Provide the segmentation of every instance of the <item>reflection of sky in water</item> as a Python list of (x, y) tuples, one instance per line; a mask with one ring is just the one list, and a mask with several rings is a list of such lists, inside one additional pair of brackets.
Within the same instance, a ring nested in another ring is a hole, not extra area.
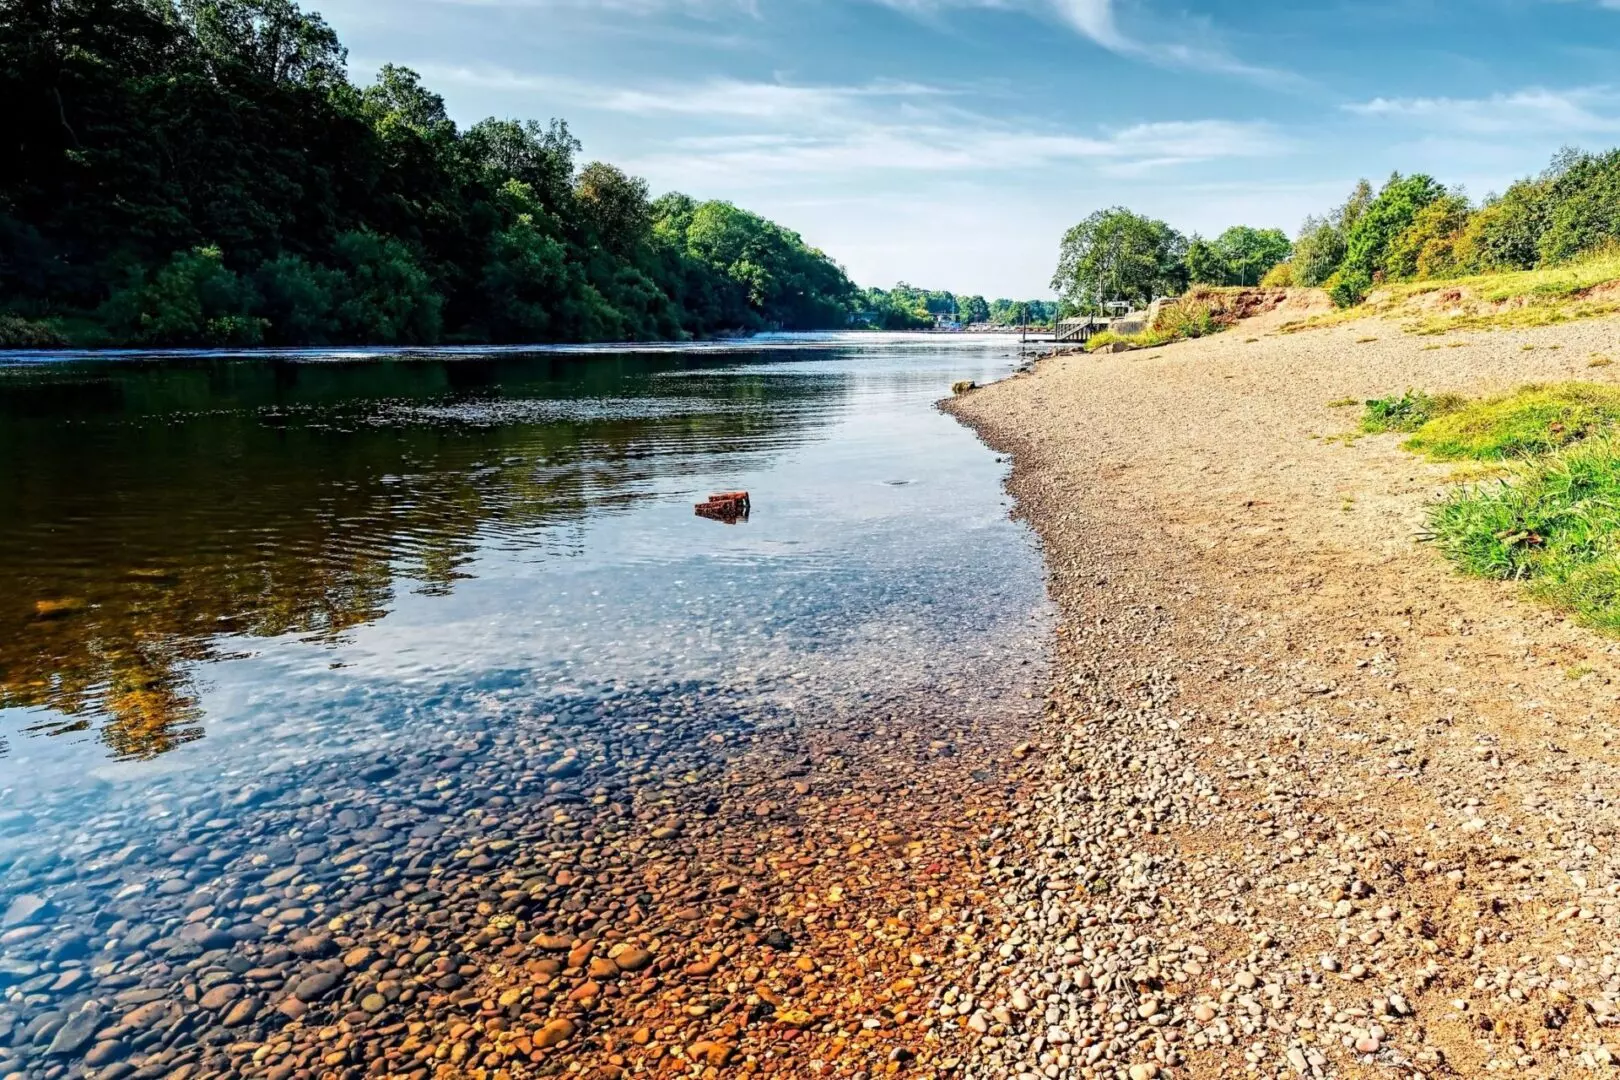
[[(214, 641), (219, 659), (191, 661), (203, 736), (149, 761), (111, 762), (91, 728), (53, 738), (22, 733), (50, 709), (0, 709), (0, 729), (10, 746), (0, 761), (0, 794), (26, 805), (40, 797), (62, 815), (69, 791), (125, 781), (171, 790), (272, 769), (295, 781), (300, 760), (454, 736), (458, 714), (530, 703), (704, 683), (724, 687), (813, 721), (815, 704), (928, 683), (971, 683), (1015, 633), (1021, 641), (1042, 595), (1039, 565), (1021, 529), (1008, 521), (999, 483), (1004, 470), (969, 432), (930, 406), (956, 378), (996, 378), (1012, 367), (1009, 343), (914, 338), (901, 344), (766, 354), (754, 362), (627, 374), (615, 388), (562, 386), (555, 397), (451, 392), (435, 399), (377, 401), (336, 426), (351, 428), (486, 427), (512, 432), (556, 423), (645, 425), (594, 452), (592, 437), (515, 463), (486, 453), (422, 461), (499, 485), (503, 467), (554, 481), (562, 474), (583, 497), (578, 512), (555, 515), (512, 514), (496, 499), (480, 515), (448, 588), (395, 580), (385, 614), (326, 638), (232, 635)], [(732, 527), (694, 516), (690, 504), (710, 490), (746, 487), (755, 496), (752, 520)], [(703, 413), (750, 414), (770, 421), (737, 429), (682, 426), (680, 419)], [(411, 570), (396, 554), (395, 573)]]

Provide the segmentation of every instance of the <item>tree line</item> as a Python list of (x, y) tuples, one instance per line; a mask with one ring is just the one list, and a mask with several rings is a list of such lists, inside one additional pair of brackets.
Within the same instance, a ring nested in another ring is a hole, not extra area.
[(1020, 301), (1004, 298), (988, 301), (981, 295), (960, 295), (947, 291), (924, 290), (902, 282), (889, 290), (874, 288), (862, 290), (856, 303), (854, 324), (880, 330), (899, 331), (936, 327), (940, 315), (963, 326), (980, 325), (1005, 326), (1032, 325), (1050, 325), (1056, 315), (1056, 301)]
[(646, 183), (605, 162), (579, 163), (581, 146), (565, 124), (490, 118), (463, 129), (448, 117), (444, 101), (407, 68), (386, 65), (369, 86), (350, 83), (343, 45), (326, 22), (288, 0), (57, 0), (0, 4), (0, 122), (0, 337), (14, 344), (197, 345), (585, 341), (689, 338), (734, 331), (841, 329), (859, 295), (841, 267), (789, 230), (733, 205), (670, 194), (652, 199)]
[(1211, 241), (1182, 235), (1166, 223), (1119, 207), (1095, 212), (1064, 235), (1052, 284), (1061, 297), (1062, 314), (1100, 314), (1111, 300), (1140, 306), (1156, 296), (1175, 296), (1192, 284), (1323, 287), (1341, 308), (1358, 304), (1382, 282), (1441, 279), (1554, 265), (1620, 245), (1620, 149), (1597, 154), (1566, 148), (1539, 175), (1521, 180), (1475, 204), (1460, 187), (1447, 188), (1428, 174), (1394, 174), (1377, 190), (1366, 180), (1358, 181), (1344, 203), (1318, 216), (1308, 217), (1292, 242), (1281, 230), (1236, 226)]

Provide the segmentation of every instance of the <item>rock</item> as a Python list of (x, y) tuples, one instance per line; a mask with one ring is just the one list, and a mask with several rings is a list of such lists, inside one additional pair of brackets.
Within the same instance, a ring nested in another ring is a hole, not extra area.
[(302, 978), (294, 987), (293, 995), (298, 1001), (307, 1004), (318, 1000), (336, 987), (341, 980), (341, 976), (331, 972), (318, 972)]
[(222, 1020), (222, 1024), (227, 1027), (239, 1027), (247, 1024), (255, 1018), (260, 1010), (262, 1004), (257, 998), (247, 997), (236, 1001), (226, 1013)]
[(54, 916), (56, 908), (47, 899), (36, 894), (22, 894), (13, 899), (0, 918), (0, 928), (8, 929), (38, 922)]
[(787, 1009), (778, 1012), (775, 1018), (777, 1022), (787, 1027), (801, 1029), (810, 1027), (814, 1022), (813, 1014), (803, 1010)]
[(1131, 1066), (1128, 1072), (1130, 1080), (1154, 1080), (1159, 1074), (1159, 1070), (1156, 1065), (1145, 1063), (1139, 1063)]
[(117, 1039), (109, 1039), (95, 1044), (85, 1056), (84, 1063), (87, 1067), (101, 1069), (128, 1056), (130, 1049), (129, 1044)]
[(223, 983), (212, 988), (205, 993), (198, 1002), (202, 1008), (212, 1011), (218, 1011), (225, 1008), (242, 995), (244, 989), (241, 985), (233, 983)]
[(71, 1015), (57, 1031), (47, 1050), (49, 1056), (73, 1056), (78, 1054), (89, 1044), (97, 1030), (102, 1026), (105, 1018), (98, 1009), (86, 1008)]
[(652, 953), (639, 947), (632, 947), (616, 954), (612, 962), (621, 970), (627, 972), (638, 972), (649, 966), (653, 961), (654, 957)]
[(1194, 1017), (1201, 1023), (1207, 1024), (1213, 1020), (1217, 1014), (1215, 1009), (1210, 1005), (1206, 1003), (1201, 1003), (1194, 1008), (1193, 1013)]
[(373, 992), (366, 995), (360, 1000), (360, 1007), (367, 1012), (375, 1014), (383, 1011), (388, 1005), (387, 999), (381, 994)]
[(728, 1064), (735, 1052), (735, 1046), (727, 1042), (703, 1040), (688, 1047), (688, 1055), (693, 1061), (713, 1066), (723, 1066)]
[(576, 1025), (568, 1019), (559, 1018), (551, 1020), (544, 1025), (534, 1038), (534, 1045), (540, 1048), (548, 1048), (556, 1046), (572, 1037), (576, 1031)]

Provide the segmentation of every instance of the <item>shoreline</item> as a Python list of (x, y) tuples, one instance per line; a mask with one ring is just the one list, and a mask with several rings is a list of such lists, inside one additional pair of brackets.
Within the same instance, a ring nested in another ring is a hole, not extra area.
[(1616, 732), (1599, 703), (1615, 701), (1613, 645), (1497, 585), (1457, 578), (1412, 536), (1446, 469), (1409, 459), (1393, 437), (1342, 445), (1320, 438), (1354, 421), (1326, 403), (1387, 393), (1393, 384), (1476, 391), (1538, 378), (1591, 377), (1583, 358), (1616, 322), (1467, 336), (1464, 351), (1433, 352), (1392, 324), (1370, 322), (1283, 337), (1260, 319), (1220, 336), (1128, 355), (1043, 357), (1033, 369), (944, 404), (1015, 465), (1008, 489), (1041, 539), (1060, 622), (1048, 713), (1058, 722), (1027, 845), (1036, 858), (1009, 904), (1025, 918), (1008, 936), (992, 997), (1033, 1008), (996, 1010), (966, 1065), (967, 1076), (1109, 1077), (1611, 1075), (1620, 1056), (1620, 920), (1615, 800), (1590, 797), (1620, 782)]

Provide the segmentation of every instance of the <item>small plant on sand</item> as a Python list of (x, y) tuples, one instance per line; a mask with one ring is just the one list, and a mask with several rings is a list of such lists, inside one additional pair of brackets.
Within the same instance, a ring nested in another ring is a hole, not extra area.
[(1589, 361), (1587, 366), (1591, 368), (1598, 368), (1610, 366), (1615, 362), (1611, 358), (1602, 354), (1598, 354), (1594, 353)]
[(1367, 400), (1361, 426), (1363, 432), (1374, 434), (1389, 432), (1415, 432), (1436, 417), (1460, 406), (1463, 400), (1456, 395), (1431, 395), (1423, 391), (1410, 389), (1400, 396)]
[(1361, 404), (1360, 400), (1353, 397), (1344, 397), (1328, 402), (1326, 407), (1335, 408), (1351, 407)]
[(1356, 344), (1367, 344), (1376, 342), (1379, 338), (1372, 336), (1367, 336), (1356, 339)]
[(1609, 431), (1620, 419), (1620, 387), (1574, 382), (1547, 386), (1528, 385), (1513, 393), (1469, 402), (1458, 402), (1433, 414), (1415, 427), (1407, 446), (1437, 460), (1505, 460), (1552, 452), (1575, 442)]
[(1465, 573), (1485, 578), (1524, 580), (1533, 594), (1575, 614), (1583, 623), (1611, 631), (1620, 631), (1620, 443), (1605, 435), (1516, 466), (1512, 478), (1498, 483), (1474, 485), (1455, 491), (1434, 509), (1430, 532), (1443, 553)]

